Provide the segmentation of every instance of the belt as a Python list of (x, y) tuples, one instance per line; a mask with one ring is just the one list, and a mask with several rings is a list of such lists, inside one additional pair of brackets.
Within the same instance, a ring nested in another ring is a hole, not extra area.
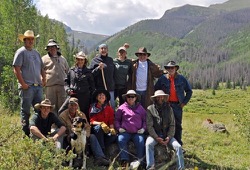
[(40, 84), (32, 84), (32, 86), (40, 86)]
[(176, 101), (169, 101), (169, 103), (175, 104), (179, 104), (179, 101), (174, 102)]

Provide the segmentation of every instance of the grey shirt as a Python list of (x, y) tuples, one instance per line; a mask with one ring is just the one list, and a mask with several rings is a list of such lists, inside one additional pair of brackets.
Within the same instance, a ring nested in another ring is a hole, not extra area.
[[(23, 46), (16, 51), (13, 62), (13, 66), (18, 66), (20, 67), (22, 76), (26, 84), (30, 85), (34, 84), (38, 84), (42, 85), (41, 75), (43, 67), (43, 62), (42, 62), (40, 54), (35, 50), (33, 49), (29, 51)], [(19, 85), (20, 87), (20, 84)]]

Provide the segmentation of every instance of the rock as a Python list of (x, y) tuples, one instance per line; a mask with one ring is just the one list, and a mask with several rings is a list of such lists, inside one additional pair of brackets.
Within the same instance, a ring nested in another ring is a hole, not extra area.
[[(170, 162), (175, 155), (175, 152), (169, 148), (167, 148), (161, 145), (156, 145), (155, 150), (155, 160), (156, 164), (159, 164), (166, 163)], [(118, 145), (119, 144), (113, 143), (115, 144), (111, 144), (106, 150), (106, 153), (108, 157), (112, 160), (115, 158), (117, 160), (119, 160), (119, 155), (118, 155), (120, 151)], [(136, 149), (133, 142), (130, 141), (128, 146), (130, 155), (130, 160), (132, 161), (136, 159), (135, 157), (136, 153)], [(143, 161), (146, 162), (146, 160)]]
[(217, 132), (228, 133), (228, 132), (224, 124), (220, 123), (212, 123), (214, 122), (210, 119), (205, 119), (207, 120), (203, 121), (203, 126), (208, 129), (212, 131)]

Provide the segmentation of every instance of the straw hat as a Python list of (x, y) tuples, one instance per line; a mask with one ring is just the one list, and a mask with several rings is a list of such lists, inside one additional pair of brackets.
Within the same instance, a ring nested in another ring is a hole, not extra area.
[(87, 58), (86, 54), (82, 51), (79, 52), (75, 55), (73, 56), (76, 58), (82, 59), (86, 59)]
[(34, 36), (34, 32), (31, 30), (27, 30), (27, 32), (26, 30), (24, 34), (19, 34), (18, 36), (19, 40), (23, 42), (25, 38), (36, 38), (40, 36), (38, 35)]

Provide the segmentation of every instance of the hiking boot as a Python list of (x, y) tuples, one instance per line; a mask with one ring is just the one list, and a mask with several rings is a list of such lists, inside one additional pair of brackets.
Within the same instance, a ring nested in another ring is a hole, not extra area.
[(110, 162), (108, 159), (101, 157), (99, 158), (97, 158), (95, 162), (98, 166), (109, 166)]

